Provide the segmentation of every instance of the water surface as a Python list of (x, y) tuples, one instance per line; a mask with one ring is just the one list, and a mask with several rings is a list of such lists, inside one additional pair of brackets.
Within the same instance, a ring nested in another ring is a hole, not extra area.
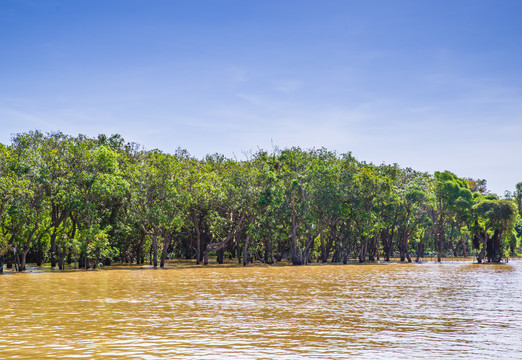
[(223, 267), (172, 267), (164, 270), (122, 268), (93, 271), (11, 274), (0, 276), (0, 357), (24, 359), (57, 358), (136, 359), (350, 359), (404, 358), (493, 359), (521, 359), (522, 352), (522, 261), (513, 261), (506, 265), (474, 265), (469, 263), (361, 265)]

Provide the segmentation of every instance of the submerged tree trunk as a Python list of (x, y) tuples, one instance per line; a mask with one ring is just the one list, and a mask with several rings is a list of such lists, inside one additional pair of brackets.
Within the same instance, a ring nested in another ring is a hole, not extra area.
[(442, 246), (444, 234), (443, 220), (444, 221), (443, 215), (441, 212), (439, 219), (439, 229), (438, 233), (437, 250), (437, 261), (440, 262), (441, 262), (442, 254)]
[(242, 258), (241, 253), (242, 255), (241, 249), (241, 245), (239, 241), (238, 241), (235, 236), (233, 240), (235, 251), (237, 252), (236, 256), (237, 255), (238, 264), (241, 264), (242, 262)]
[(204, 266), (208, 264), (208, 257), (210, 251), (217, 251), (223, 249), (231, 240), (235, 240), (237, 235), (246, 216), (246, 210), (248, 207), (248, 203), (240, 214), (239, 218), (236, 223), (234, 218), (231, 218), (233, 227), (233, 230), (229, 232), (225, 239), (220, 242), (213, 242), (213, 237), (210, 242), (206, 247), (205, 252)]
[(369, 241), (368, 246), (368, 257), (370, 262), (374, 262), (377, 252), (377, 241), (374, 236), (372, 236)]
[(51, 268), (55, 268), (56, 266), (56, 227), (50, 237), (50, 256)]
[(453, 244), (453, 240), (455, 235), (455, 229), (456, 225), (455, 221), (453, 221), (451, 222), (451, 226), (450, 235), (448, 241), (447, 240), (448, 246), (452, 251), (455, 258), (458, 257), (458, 244)]
[(366, 254), (368, 245), (368, 241), (364, 238), (366, 237), (362, 237), (361, 240), (361, 248), (359, 254), (359, 263), (364, 263), (366, 258)]
[(143, 250), (143, 246), (145, 239), (145, 233), (142, 229), (142, 231), (140, 231), (140, 237), (138, 242), (136, 246), (136, 265), (140, 265), (142, 262), (143, 254), (142, 256)]
[(273, 247), (270, 235), (268, 236), (270, 237), (265, 238), (265, 245), (264, 258), (264, 262), (268, 264), (272, 264), (274, 263), (273, 252)]
[(407, 230), (405, 230), (404, 234), (403, 245), (404, 253), (406, 257), (408, 263), (411, 263), (412, 261), (409, 250), (408, 242), (409, 234)]
[(161, 257), (160, 264), (160, 268), (164, 268), (165, 263), (168, 253), (168, 248), (170, 247), (171, 239), (171, 234), (167, 232), (165, 232), (164, 235), (164, 242)]
[(488, 239), (487, 244), (487, 248), (486, 253), (488, 261), (489, 262), (500, 262), (501, 260), (501, 239), (502, 233), (497, 229), (492, 237)]
[(14, 266), (16, 272), (18, 272), (20, 267), (19, 264), (19, 257), (17, 253), (16, 248), (13, 248), (13, 252)]
[(302, 265), (304, 262), (302, 256), (302, 252), (300, 248), (299, 250), (297, 239), (297, 225), (295, 220), (295, 214), (292, 218), (292, 227), (291, 246), (291, 250), (292, 264), (295, 265)]
[(405, 229), (403, 228), (401, 228), (398, 233), (399, 241), (399, 247), (400, 257), (400, 261), (403, 262), (406, 260), (405, 238), (406, 236)]
[(27, 253), (29, 252), (29, 248), (26, 249), (21, 252), (20, 268), (19, 269), (20, 272), (26, 270), (26, 263)]
[(347, 249), (345, 249), (343, 253), (343, 264), (345, 264), (346, 265), (348, 261), (349, 250)]
[(246, 266), (248, 262), (248, 248), (250, 237), (250, 235), (247, 235), (245, 240), (243, 252), (243, 266)]
[(321, 261), (322, 263), (326, 263), (328, 261), (329, 249), (327, 249), (326, 243), (323, 234), (323, 232), (321, 232), (319, 236), (320, 236), (321, 246)]
[(339, 257), (340, 259), (339, 252), (339, 248), (337, 245), (336, 247), (333, 254), (332, 259), (332, 263), (336, 263), (339, 262)]
[(468, 256), (468, 247), (467, 236), (463, 236), (461, 242), (463, 256), (466, 257)]
[(219, 264), (223, 264), (224, 262), (224, 255), (225, 251), (224, 248), (222, 248), (216, 251), (216, 260), (218, 263)]
[(13, 266), (13, 254), (8, 252), (5, 257), (6, 265), (6, 269), (7, 269), (11, 270)]
[(65, 249), (60, 255), (58, 263), (59, 269), (60, 270), (64, 270), (65, 266), (65, 257), (66, 259), (65, 253)]
[(204, 265), (208, 265), (209, 262), (208, 257), (209, 259), (209, 255), (210, 249), (209, 251), (208, 246), (204, 253)]
[(486, 229), (482, 235), (482, 240), (481, 238), (482, 245), (482, 249), (481, 247), (480, 251), (477, 256), (477, 261), (480, 265), (481, 264), (485, 254), (487, 247), (488, 237), (487, 230), (489, 229)]
[(157, 239), (157, 235), (153, 235), (152, 240), (153, 261), (153, 263), (154, 268), (157, 268), (158, 262), (157, 262), (158, 244)]
[(383, 245), (384, 255), (384, 260), (389, 262), (392, 255), (393, 249), (393, 240), (394, 230), (392, 227), (391, 233), (389, 230), (385, 229), (382, 231), (381, 236), (381, 241)]
[(193, 217), (196, 235), (196, 264), (200, 265), (201, 259), (201, 235), (199, 227), (199, 219), (196, 214)]
[(420, 258), (423, 257), (424, 253), (424, 245), (421, 240), (418, 244), (417, 247), (417, 251), (416, 262), (420, 262)]
[(40, 267), (42, 266), (43, 258), (43, 251), (41, 242), (41, 238), (39, 235), (37, 242), (37, 249), (36, 264), (39, 268)]
[(303, 265), (304, 261), (302, 249), (299, 248), (298, 243), (297, 232), (297, 228), (301, 226), (304, 215), (301, 218), (299, 222), (297, 219), (297, 212), (295, 204), (296, 190), (297, 189), (293, 189), (291, 202), (292, 214), (291, 227), (292, 225), (291, 242), (290, 246), (292, 261), (293, 265)]

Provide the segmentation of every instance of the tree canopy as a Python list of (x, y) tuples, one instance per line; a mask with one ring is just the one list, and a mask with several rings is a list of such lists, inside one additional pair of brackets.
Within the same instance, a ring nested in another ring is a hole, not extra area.
[(356, 160), (350, 153), (341, 154), (323, 149), (304, 150), (300, 148), (275, 149), (271, 152), (261, 150), (244, 160), (231, 159), (217, 153), (199, 160), (180, 148), (175, 154), (143, 149), (135, 143), (128, 143), (119, 135), (91, 137), (34, 131), (15, 135), (9, 145), (0, 144), (0, 261), (22, 272), (29, 261), (41, 266), (44, 262), (64, 270), (65, 266), (95, 267), (115, 261), (141, 264), (148, 260), (153, 266), (164, 266), (167, 259), (178, 258), (195, 259), (197, 264), (207, 264), (212, 258), (221, 264), (227, 256), (245, 265), (254, 260), (270, 263), (287, 260), (296, 266), (313, 262), (333, 262), (390, 260), (393, 256), (410, 263), (414, 253), (417, 261), (428, 254), (436, 254), (439, 261), (445, 256), (466, 256), (474, 251), (478, 262), (497, 262), (520, 251), (522, 183), (517, 184), (513, 195), (501, 199), (488, 192), (485, 179), (460, 178), (447, 170), (430, 174), (394, 165), (376, 165)]

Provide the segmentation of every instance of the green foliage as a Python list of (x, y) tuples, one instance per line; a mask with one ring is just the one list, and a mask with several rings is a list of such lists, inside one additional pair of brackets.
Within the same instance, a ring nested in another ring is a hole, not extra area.
[(240, 257), (242, 250), (257, 258), (287, 258), (298, 265), (317, 259), (338, 261), (356, 256), (360, 261), (399, 253), (401, 258), (411, 260), (409, 254), (438, 251), (468, 253), (471, 238), (482, 253), (496, 241), (495, 254), (520, 251), (521, 233), (522, 183), (517, 184), (513, 197), (502, 199), (487, 191), (485, 180), (463, 179), (448, 171), (438, 172), (432, 175), (393, 165), (375, 165), (357, 161), (350, 153), (340, 155), (325, 149), (304, 150), (298, 147), (268, 152), (260, 151), (244, 161), (230, 159), (220, 154), (209, 155), (200, 160), (193, 158), (184, 149), (170, 155), (157, 150), (146, 151), (117, 135), (107, 136), (102, 134), (95, 138), (34, 131), (15, 135), (10, 146), (0, 144), (0, 254), (20, 252), (59, 263), (61, 269), (67, 256), (82, 262), (113, 260), (141, 262), (151, 255), (196, 257), (197, 253), (222, 251)]

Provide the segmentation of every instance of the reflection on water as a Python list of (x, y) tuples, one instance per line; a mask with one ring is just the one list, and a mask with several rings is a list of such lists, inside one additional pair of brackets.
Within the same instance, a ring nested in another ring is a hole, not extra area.
[(31, 273), (0, 276), (0, 319), (1, 323), (0, 354), (2, 358), (191, 359), (286, 359), (405, 358), (492, 359), (520, 359), (522, 351), (522, 262), (513, 261), (506, 265), (432, 264), (410, 265), (401, 264), (379, 265), (335, 265), (296, 267), (183, 267), (160, 270), (115, 269), (99, 271), (59, 273)]

